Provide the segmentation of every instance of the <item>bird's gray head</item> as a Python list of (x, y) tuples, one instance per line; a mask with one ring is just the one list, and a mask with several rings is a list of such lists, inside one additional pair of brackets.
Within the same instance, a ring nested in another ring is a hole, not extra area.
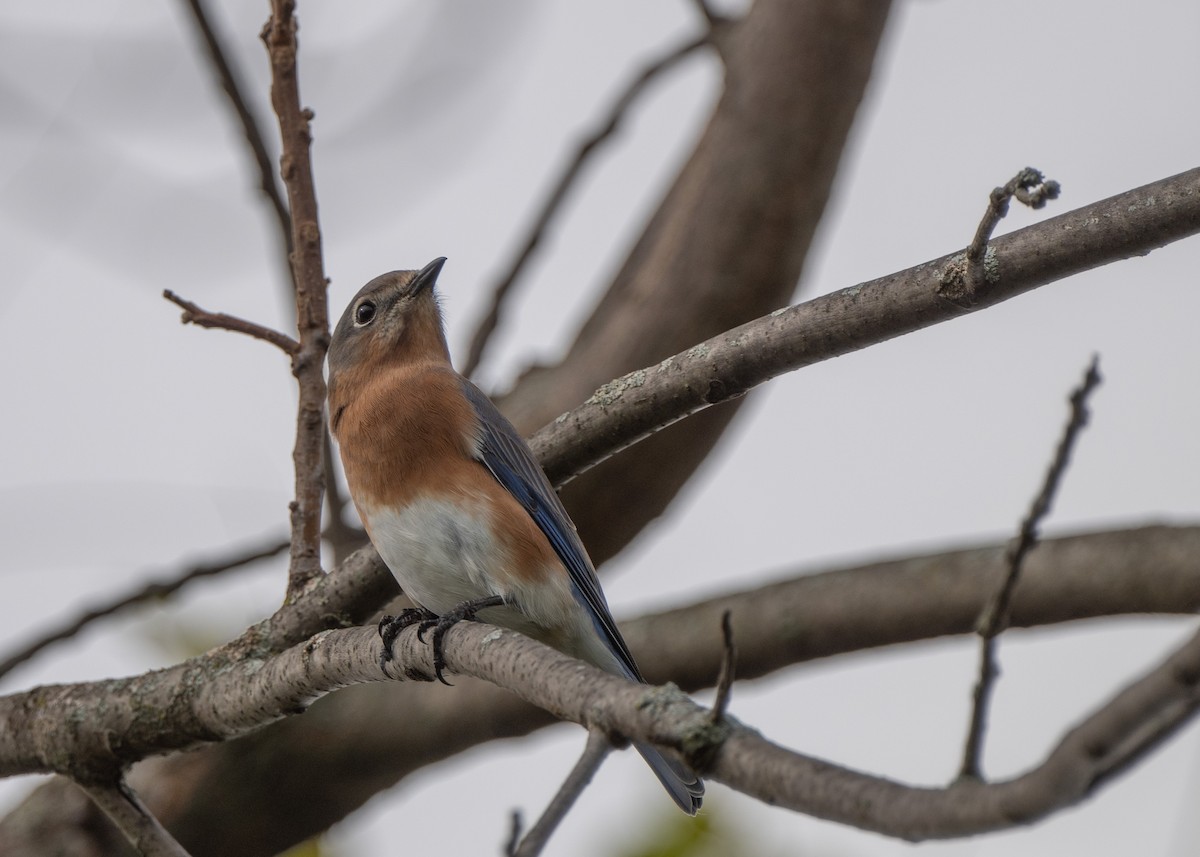
[(449, 359), (434, 291), (438, 275), (446, 259), (440, 256), (419, 271), (394, 271), (374, 278), (358, 292), (343, 313), (334, 331), (328, 353), (330, 384), (334, 384), (339, 377), (356, 368), (370, 369), (372, 365), (384, 362)]

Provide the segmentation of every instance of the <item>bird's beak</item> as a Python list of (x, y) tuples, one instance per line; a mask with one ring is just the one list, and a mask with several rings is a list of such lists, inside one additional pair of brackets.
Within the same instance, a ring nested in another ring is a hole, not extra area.
[(408, 285), (405, 290), (407, 297), (414, 297), (435, 284), (441, 269), (446, 261), (446, 257), (438, 257), (423, 268)]

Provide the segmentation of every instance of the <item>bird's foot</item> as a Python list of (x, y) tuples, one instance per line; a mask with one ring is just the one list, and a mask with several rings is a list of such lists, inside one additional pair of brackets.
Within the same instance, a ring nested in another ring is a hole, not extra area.
[(425, 608), (416, 607), (407, 609), (395, 616), (385, 615), (381, 618), (378, 627), (378, 632), (382, 642), (383, 648), (380, 658), (380, 666), (386, 675), (387, 665), (392, 659), (392, 647), (395, 640), (402, 630), (411, 625), (431, 621), (436, 623), (438, 616)]
[(435, 674), (437, 680), (449, 686), (450, 684), (444, 677), (443, 672), (445, 665), (443, 649), (443, 639), (447, 631), (460, 621), (475, 619), (477, 611), (491, 607), (504, 606), (504, 597), (496, 595), (463, 602), (441, 616), (430, 616), (420, 621), (417, 633), (418, 639), (424, 642), (424, 632), (433, 627), (433, 633), (431, 641)]

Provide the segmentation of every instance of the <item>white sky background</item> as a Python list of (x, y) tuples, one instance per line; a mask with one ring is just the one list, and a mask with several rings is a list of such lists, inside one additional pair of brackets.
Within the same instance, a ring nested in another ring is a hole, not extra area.
[[(180, 2), (8, 0), (0, 13), (0, 357), (8, 368), (0, 461), (0, 652), (114, 590), (285, 531), (291, 481), (294, 387), (283, 358), (269, 346), (230, 334), (181, 327), (163, 287), (213, 308), (282, 327), (286, 322), (273, 225), (257, 196), (239, 132), (199, 53)], [(1197, 390), (1200, 241), (1193, 240), (1059, 283), (990, 310), (790, 375), (757, 394), (720, 450), (658, 525), (604, 571), (613, 611), (626, 616), (786, 573), (1008, 536), (1035, 493), (1066, 415), (1065, 397), (1096, 351), (1106, 378), (1047, 532), (1198, 519)], [(314, 156), (334, 317), (370, 276), (449, 256), (441, 282), (451, 342), (460, 356), (491, 285), (563, 160), (641, 64), (698, 30), (690, 3), (309, 2), (300, 3), (302, 100), (316, 111)], [(804, 299), (961, 248), (975, 229), (989, 190), (1029, 163), (1062, 182), (1065, 194), (1044, 213), (1014, 209), (1001, 232), (1197, 166), (1200, 5), (1181, 1), (1058, 3), (899, 2), (803, 285)], [(735, 690), (732, 713), (794, 749), (909, 782), (944, 784), (956, 771), (976, 658), (974, 642), (950, 641), (806, 665)], [(720, 82), (714, 60), (693, 59), (640, 102), (619, 141), (594, 162), (514, 300), (485, 378), (503, 386), (532, 360), (555, 358), (608, 280), (702, 125)], [(564, 727), (466, 755), (382, 795), (332, 836), (343, 855), (394, 852), (495, 853), (514, 805), (538, 813), (584, 743), (577, 728)], [(990, 775), (1011, 775), (1034, 763), (1065, 729), (1193, 630), (1191, 621), (1130, 620), (1007, 635), (985, 764)], [(1090, 802), (1030, 829), (917, 848), (935, 855), (1195, 854), (1200, 750), (1192, 728)], [(271, 611), (285, 585), (281, 561), (222, 584), (202, 583), (177, 603), (102, 624), (5, 679), (0, 693), (39, 683), (131, 674), (175, 659), (155, 642), (183, 630), (214, 643)], [(627, 752), (611, 759), (552, 845), (550, 854), (612, 855), (671, 807), (637, 757)], [(713, 784), (706, 806), (750, 832), (763, 853), (896, 855), (913, 846), (760, 806)], [(268, 4), (225, 1), (217, 8), (265, 120), (266, 61), (257, 37)], [(35, 779), (0, 782), (0, 810), (17, 801)]]

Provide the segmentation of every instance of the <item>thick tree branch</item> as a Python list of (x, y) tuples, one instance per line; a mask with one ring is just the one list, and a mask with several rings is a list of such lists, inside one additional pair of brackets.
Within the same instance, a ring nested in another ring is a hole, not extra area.
[(916, 788), (850, 771), (784, 750), (749, 730), (736, 729), (718, 753), (707, 775), (760, 799), (823, 818), (914, 841), (971, 835), (1030, 823), (1087, 798), (1115, 772), (1127, 766), (1193, 716), (1200, 701), (1200, 633), (1146, 675), (1122, 690), (1065, 735), (1038, 766), (1014, 779), (989, 785), (965, 778), (945, 788)]
[[(273, 854), (323, 829), (410, 772), (497, 737), (524, 735), (553, 721), (496, 686), (464, 680), (453, 693), (423, 684), (358, 687), (318, 704), (306, 715), (209, 752), (175, 757), (186, 783), (156, 787), (172, 796), (170, 812), (152, 804), (156, 812), (194, 854)], [(731, 610), (741, 677), (749, 679), (813, 658), (944, 635), (971, 633), (984, 602), (1003, 574), (1005, 545), (997, 545), (799, 577), (720, 597), (622, 625), (623, 632), (652, 683), (673, 679), (688, 690), (712, 685), (725, 646), (716, 630), (724, 610)], [(1191, 614), (1200, 606), (1200, 528), (1147, 528), (1047, 540), (1029, 559), (1013, 604), (1012, 625), (1023, 627), (1129, 613)], [(359, 587), (379, 587), (379, 603), (396, 585), (362, 550), (303, 598), (248, 634), (239, 651), (260, 651), (330, 620), (328, 614), (363, 609), (352, 593)], [(153, 744), (147, 729), (179, 730), (187, 700), (157, 686), (192, 688), (198, 676), (215, 672), (212, 666), (185, 679), (177, 670), (105, 684), (102, 692), (139, 695), (136, 685), (146, 683), (174, 701), (166, 722), (148, 699), (131, 719), (113, 695), (101, 721), (78, 720), (106, 735), (137, 736)], [(230, 801), (259, 818), (257, 839), (229, 838), (217, 821)], [(0, 744), (38, 743), (50, 740), (9, 726), (13, 697), (0, 698)], [(323, 751), (328, 734), (343, 736), (336, 750)], [(20, 833), (0, 823), (0, 843)], [(0, 745), (0, 768), (12, 762), (9, 750)], [(210, 655), (223, 665), (235, 653)], [(245, 765), (248, 752), (258, 761), (251, 771)]]
[[(891, 4), (877, 0), (848, 0), (836, 3), (798, 3), (793, 0), (757, 0), (737, 23), (716, 35), (724, 66), (724, 90), (701, 137), (563, 360), (554, 366), (530, 370), (498, 404), (520, 430), (528, 434), (580, 402), (608, 380), (664, 358), (788, 302), (801, 275), (807, 251), (829, 195), (846, 140), (870, 76)], [(564, 501), (594, 561), (599, 564), (625, 546), (651, 520), (660, 514), (707, 456), (738, 409), (733, 405), (706, 413), (613, 460), (563, 492)]]
[[(695, 769), (720, 782), (775, 805), (909, 840), (961, 836), (1028, 823), (1087, 797), (1115, 771), (1125, 767), (1189, 719), (1200, 704), (1200, 632), (1156, 668), (1120, 692), (1065, 736), (1041, 765), (1015, 779), (990, 786), (964, 779), (944, 789), (915, 788), (843, 768), (775, 746), (752, 730), (727, 722), (713, 724), (708, 712), (671, 686), (647, 687), (616, 678), (521, 636), (477, 623), (460, 623), (445, 636), (445, 655), (451, 671), (486, 679), (563, 719), (677, 752)], [(309, 642), (248, 668), (241, 664), (220, 675), (198, 693), (194, 710), (204, 724), (220, 732), (238, 731), (304, 706), (312, 698), (347, 684), (378, 679), (379, 639), (372, 627), (325, 632)], [(431, 673), (432, 655), (411, 628), (401, 634), (393, 648), (397, 675), (412, 670)]]
[(300, 346), (293, 358), (292, 368), (299, 385), (297, 431), (293, 454), (295, 473), (295, 499), (291, 507), (292, 544), (287, 598), (292, 599), (312, 580), (322, 573), (320, 559), (323, 482), (324, 406), (326, 392), (322, 366), (330, 337), (326, 289), (317, 206), (310, 154), (312, 112), (301, 107), (298, 83), (296, 25), (293, 0), (271, 0), (272, 15), (261, 35), (269, 53), (272, 76), (271, 99), (280, 127), (282, 144), (281, 173), (287, 190), (292, 236), (291, 270), (296, 289), (296, 315)]
[(563, 415), (534, 435), (529, 443), (553, 482), (559, 485), (678, 419), (737, 397), (777, 375), (853, 351), (996, 304), (1065, 277), (1109, 263), (1139, 255), (1200, 232), (1200, 168), (1110, 198), (995, 239), (990, 246), (995, 255), (996, 281), (970, 310), (946, 300), (939, 291), (943, 283), (963, 275), (963, 253), (954, 254), (777, 311), (708, 340), (667, 359), (603, 385), (581, 406)]
[[(314, 697), (345, 684), (379, 678), (376, 645), (369, 638), (356, 653), (347, 648), (345, 663), (324, 641), (329, 631), (287, 649), (288, 658), (247, 655), (234, 659), (235, 643), (177, 666), (133, 678), (44, 687), (0, 698), (0, 775), (72, 769), (90, 758), (104, 772), (152, 754), (232, 737), (296, 711)], [(946, 634), (969, 633), (1001, 564), (1002, 546), (801, 578), (713, 599), (623, 627), (654, 682), (670, 667), (688, 688), (710, 685), (725, 645), (718, 630), (721, 614), (730, 609), (739, 644), (739, 672), (748, 679), (809, 658)], [(1195, 572), (1200, 529), (1151, 528), (1050, 541), (1033, 557), (1013, 605), (1013, 624), (1036, 624), (1131, 612), (1188, 612), (1200, 605), (1200, 577)], [(398, 664), (423, 669), (427, 655), (409, 645)], [(61, 712), (78, 711), (74, 730), (61, 730)], [(246, 637), (262, 642), (261, 625)], [(349, 629), (370, 638), (374, 629)], [(374, 673), (360, 666), (362, 657), (374, 666)], [(915, 596), (936, 590), (940, 599)], [(463, 695), (443, 696), (459, 705)]]

